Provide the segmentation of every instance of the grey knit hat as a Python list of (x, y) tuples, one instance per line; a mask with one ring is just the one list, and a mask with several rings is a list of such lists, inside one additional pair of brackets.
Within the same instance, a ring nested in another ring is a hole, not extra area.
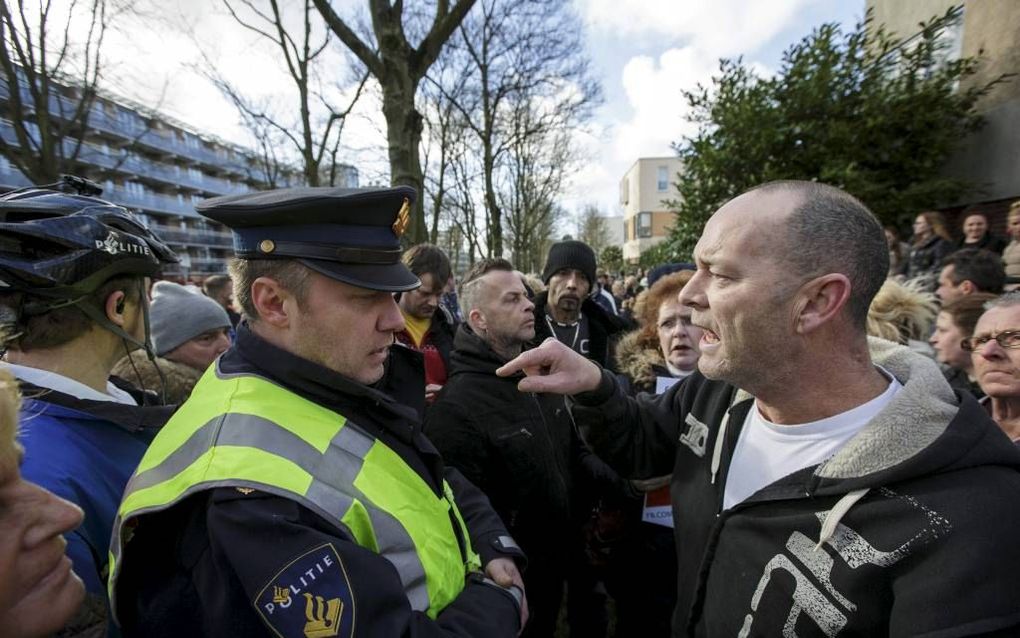
[(150, 309), (151, 336), (156, 354), (161, 357), (193, 338), (212, 330), (232, 327), (229, 318), (224, 308), (214, 300), (200, 293), (192, 293), (182, 286), (169, 281), (160, 281), (153, 286), (153, 298)]

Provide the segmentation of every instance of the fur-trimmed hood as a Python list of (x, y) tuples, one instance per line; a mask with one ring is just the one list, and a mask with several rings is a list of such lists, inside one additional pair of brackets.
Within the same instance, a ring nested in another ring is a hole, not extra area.
[[(186, 400), (203, 372), (186, 365), (159, 357), (155, 358), (155, 363), (139, 351), (123, 357), (114, 367), (112, 374), (123, 379), (140, 388), (160, 394), (162, 383), (159, 372), (162, 372), (165, 381), (166, 404), (179, 404)], [(159, 370), (155, 369), (158, 364)]]
[(649, 392), (654, 391), (656, 383), (656, 377), (662, 375), (667, 370), (665, 361), (659, 348), (647, 348), (642, 344), (641, 329), (626, 334), (617, 344), (616, 353), (617, 368), (619, 372), (627, 377), (634, 390)]

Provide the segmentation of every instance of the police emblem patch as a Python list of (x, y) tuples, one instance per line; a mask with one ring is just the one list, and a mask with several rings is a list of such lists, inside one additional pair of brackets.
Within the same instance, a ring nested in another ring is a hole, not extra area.
[(316, 638), (349, 637), (353, 635), (355, 619), (355, 604), (348, 577), (338, 554), (332, 544), (325, 544), (309, 551), (292, 560), (269, 581), (253, 602), (259, 614), (276, 635), (282, 638)]

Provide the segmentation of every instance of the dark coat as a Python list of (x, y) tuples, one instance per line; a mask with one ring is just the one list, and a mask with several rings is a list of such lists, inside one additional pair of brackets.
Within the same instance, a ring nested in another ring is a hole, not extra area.
[(529, 566), (524, 575), (532, 617), (527, 629), (528, 636), (553, 636), (570, 555), (580, 553), (582, 544), (579, 520), (586, 517), (591, 497), (584, 492), (593, 485), (619, 489), (617, 476), (583, 444), (563, 398), (556, 395), (523, 393), (516, 388), (521, 377), (496, 377), (495, 370), (506, 362), (464, 323), (456, 334), (450, 378), (426, 416), (425, 433), (441, 452), (445, 461), (455, 467), (483, 491), (529, 559)]
[(496, 377), (495, 370), (506, 362), (463, 323), (456, 336), (450, 379), (426, 417), (425, 433), (440, 451), (447, 463), (456, 468), (488, 495), (493, 506), (529, 557), (529, 561), (563, 559), (562, 547), (571, 518), (576, 481), (616, 484), (617, 478), (582, 442), (563, 398), (555, 395), (523, 393), (516, 388), (520, 377)]
[(959, 239), (956, 243), (956, 250), (971, 248), (974, 249), (983, 249), (1001, 255), (1008, 244), (1008, 239), (986, 232), (978, 242), (969, 244), (965, 242), (965, 238)]
[(939, 273), (941, 269), (944, 258), (953, 252), (955, 248), (952, 242), (935, 235), (922, 245), (913, 247), (910, 253), (906, 273), (907, 279), (923, 278), (926, 284), (933, 290)]
[(1020, 588), (1020, 546), (1013, 542), (1020, 518), (1014, 504), (1020, 491), (1020, 454), (974, 399), (966, 393), (954, 394), (930, 359), (872, 340), (873, 358), (904, 385), (890, 404), (829, 460), (788, 475), (727, 510), (722, 509), (730, 462), (753, 398), (722, 381), (709, 380), (697, 372), (662, 395), (626, 398), (612, 374), (604, 373), (601, 388), (574, 398), (605, 413), (605, 458), (624, 475), (648, 477), (673, 471), (671, 487), (679, 571), (673, 635), (779, 635), (794, 622), (800, 635), (863, 636), (890, 635), (1016, 635), (1020, 627), (1020, 605), (1014, 593)]
[[(582, 303), (581, 312), (589, 319), (590, 359), (604, 367), (615, 371), (615, 359), (614, 352), (616, 339), (627, 329), (627, 324), (620, 318), (607, 313), (603, 308), (590, 298), (586, 298)], [(535, 328), (536, 334), (530, 345), (532, 347), (539, 345), (547, 338), (553, 335), (545, 319), (548, 300), (548, 291), (544, 291), (535, 296)]]

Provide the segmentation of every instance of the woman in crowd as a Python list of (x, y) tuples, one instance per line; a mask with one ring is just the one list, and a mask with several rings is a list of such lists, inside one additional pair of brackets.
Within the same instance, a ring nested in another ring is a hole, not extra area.
[[(617, 619), (617, 636), (665, 637), (670, 635), (670, 622), (676, 594), (676, 558), (673, 540), (669, 490), (669, 476), (631, 482), (634, 491), (642, 495), (622, 507), (620, 537), (610, 556), (606, 581), (610, 592), (616, 601)], [(691, 309), (678, 303), (678, 294), (694, 273), (688, 270), (664, 276), (638, 297), (635, 313), (641, 328), (624, 336), (616, 349), (621, 380), (633, 394), (640, 392), (660, 393), (696, 369), (702, 330), (690, 324)]]
[(938, 315), (935, 328), (930, 341), (936, 352), (936, 358), (943, 366), (943, 372), (953, 389), (968, 391), (979, 399), (985, 395), (976, 379), (971, 353), (965, 349), (961, 344), (972, 335), (978, 320), (984, 312), (985, 304), (995, 299), (995, 295), (984, 293), (978, 293), (962, 297), (945, 305)]
[(954, 250), (943, 216), (937, 212), (924, 212), (917, 216), (913, 225), (914, 236), (906, 273), (907, 279), (918, 279), (922, 281), (926, 290), (934, 290), (943, 259)]
[(869, 308), (866, 325), (868, 334), (907, 346), (916, 351), (929, 356), (933, 354), (927, 340), (931, 334), (933, 324), (938, 308), (936, 297), (933, 293), (921, 290), (919, 284), (912, 282), (901, 283), (893, 279), (887, 279), (873, 300)]
[(1003, 259), (1007, 281), (1007, 289), (1011, 289), (1010, 284), (1014, 286), (1020, 282), (1020, 200), (1016, 200), (1011, 204), (1007, 219), (1007, 232), (1011, 240), (1003, 252)]
[(683, 287), (694, 275), (693, 271), (685, 270), (662, 277), (647, 291), (637, 304), (636, 315), (640, 328), (624, 337), (617, 346), (618, 365), (633, 393), (642, 392), (661, 393), (675, 381), (688, 375), (695, 370), (700, 352), (698, 348), (702, 330), (690, 324), (691, 309), (680, 304), (677, 296)]
[(972, 336), (963, 342), (964, 348), (971, 353), (975, 377), (988, 398), (987, 404), (992, 417), (1011, 440), (1020, 445), (1020, 292), (1010, 292), (988, 303), (987, 309), (978, 320)]

